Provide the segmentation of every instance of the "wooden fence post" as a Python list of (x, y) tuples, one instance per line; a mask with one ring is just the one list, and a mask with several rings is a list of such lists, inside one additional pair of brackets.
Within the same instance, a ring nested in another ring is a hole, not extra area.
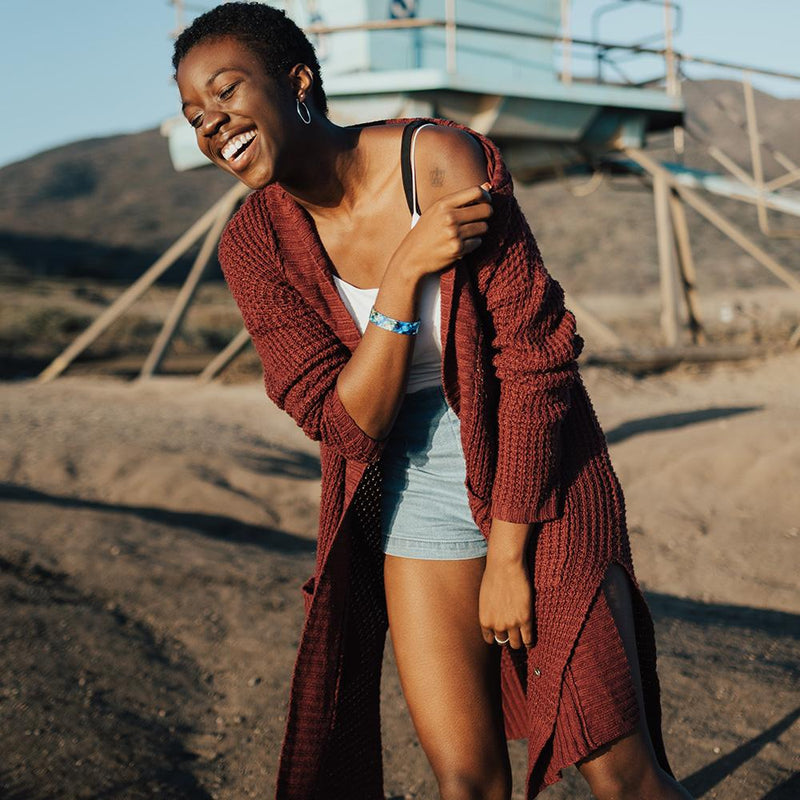
[(38, 375), (38, 382), (48, 382), (59, 375), (114, 322), (126, 312), (168, 268), (190, 248), (213, 223), (220, 209), (235, 192), (238, 196), (242, 188), (237, 184), (202, 216), (177, 240), (127, 289), (81, 334)]
[[(151, 377), (159, 368), (170, 344), (181, 324), (198, 288), (224, 228), (244, 192), (231, 194), (225, 204), (219, 208), (218, 214), (207, 235), (191, 269), (146, 359), (139, 375), (140, 379)], [(242, 190), (247, 189), (242, 184)]]

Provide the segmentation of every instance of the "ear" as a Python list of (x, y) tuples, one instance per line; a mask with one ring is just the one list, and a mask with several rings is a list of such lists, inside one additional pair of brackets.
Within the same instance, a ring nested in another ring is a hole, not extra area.
[(315, 79), (313, 71), (306, 64), (298, 63), (289, 70), (288, 76), (294, 97), (302, 102), (307, 102), (310, 98)]

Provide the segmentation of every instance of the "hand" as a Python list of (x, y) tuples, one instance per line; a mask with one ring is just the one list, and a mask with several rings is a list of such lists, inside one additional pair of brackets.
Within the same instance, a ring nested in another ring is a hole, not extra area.
[(519, 649), (522, 645), (529, 646), (533, 643), (533, 602), (531, 586), (527, 571), (521, 559), (507, 560), (493, 560), (489, 555), (481, 585), (479, 599), (479, 619), (484, 640), (489, 644), (501, 643), (505, 638), (513, 649)]
[(482, 242), (482, 237), (488, 230), (487, 221), (492, 214), (491, 197), (488, 190), (491, 184), (486, 183), (480, 186), (469, 187), (442, 197), (425, 210), (415, 227), (407, 234), (391, 258), (389, 267), (400, 265), (400, 269), (412, 271), (419, 277), (442, 270), (458, 259), (476, 250)]

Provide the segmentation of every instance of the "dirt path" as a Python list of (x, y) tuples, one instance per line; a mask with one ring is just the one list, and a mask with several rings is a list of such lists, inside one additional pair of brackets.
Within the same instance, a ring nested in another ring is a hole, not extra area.
[[(284, 415), (269, 406), (259, 385), (197, 387), (182, 379), (133, 385), (82, 377), (44, 386), (22, 383), (0, 384), (3, 421), (0, 550), (0, 637), (0, 796), (14, 798), (239, 798), (272, 796), (288, 686), (302, 615), (299, 586), (312, 569), (319, 472), (316, 450)], [(636, 564), (656, 618), (668, 748), (677, 773), (697, 797), (773, 800), (798, 796), (800, 596), (797, 589), (800, 497), (796, 489), (800, 466), (800, 353), (742, 366), (679, 371), (638, 381), (603, 369), (585, 373), (626, 492)], [(431, 776), (410, 727), (388, 650), (383, 711), (387, 796), (436, 798)], [(589, 798), (573, 769), (564, 781), (543, 794), (548, 798)], [(517, 778), (524, 772), (524, 745), (511, 743)]]

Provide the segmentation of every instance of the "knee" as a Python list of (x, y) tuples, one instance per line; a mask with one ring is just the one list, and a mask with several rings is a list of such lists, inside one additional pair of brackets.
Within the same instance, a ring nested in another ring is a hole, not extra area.
[(494, 774), (483, 774), (479, 775), (459, 770), (451, 770), (437, 777), (439, 790), (440, 800), (509, 800), (511, 792), (510, 776), (500, 771)]

